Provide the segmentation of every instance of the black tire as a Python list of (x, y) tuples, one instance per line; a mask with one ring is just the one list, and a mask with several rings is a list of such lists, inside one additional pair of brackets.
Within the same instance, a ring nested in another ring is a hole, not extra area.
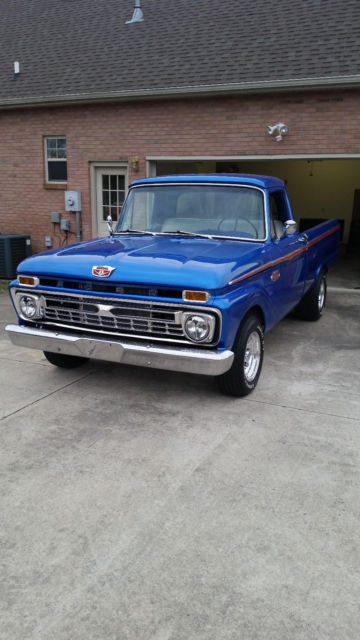
[(307, 321), (317, 321), (321, 316), (325, 307), (327, 290), (326, 275), (325, 271), (321, 271), (317, 279), (312, 287), (308, 291), (294, 310), (296, 316)]
[[(261, 373), (264, 351), (264, 335), (262, 326), (259, 318), (254, 315), (250, 315), (245, 320), (239, 332), (234, 345), (234, 360), (230, 369), (225, 373), (215, 378), (218, 387), (222, 393), (236, 397), (242, 397), (248, 395), (256, 386)], [(249, 349), (254, 352), (249, 354)]]
[(77, 356), (73, 356), (65, 354), (60, 353), (56, 353), (45, 351), (44, 350), (44, 354), (46, 358), (51, 364), (61, 368), (69, 369), (74, 368), (81, 366), (87, 362), (88, 358)]

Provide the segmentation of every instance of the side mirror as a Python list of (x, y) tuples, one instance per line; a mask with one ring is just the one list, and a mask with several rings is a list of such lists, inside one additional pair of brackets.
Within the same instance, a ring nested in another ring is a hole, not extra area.
[(113, 224), (112, 217), (109, 215), (106, 220), (107, 225), (108, 227), (110, 237), (111, 236), (113, 236)]
[(285, 232), (286, 236), (289, 236), (295, 234), (297, 231), (297, 223), (293, 220), (287, 220), (284, 224), (285, 228)]

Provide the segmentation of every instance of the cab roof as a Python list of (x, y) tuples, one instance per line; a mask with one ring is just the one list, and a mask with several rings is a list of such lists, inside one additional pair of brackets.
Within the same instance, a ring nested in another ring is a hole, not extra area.
[(189, 183), (196, 184), (203, 183), (223, 185), (222, 184), (253, 186), (259, 187), (265, 189), (279, 189), (284, 188), (285, 184), (283, 180), (275, 177), (251, 174), (227, 174), (190, 174), (174, 175), (155, 177), (136, 180), (131, 184), (131, 188), (142, 185), (157, 184), (175, 184)]

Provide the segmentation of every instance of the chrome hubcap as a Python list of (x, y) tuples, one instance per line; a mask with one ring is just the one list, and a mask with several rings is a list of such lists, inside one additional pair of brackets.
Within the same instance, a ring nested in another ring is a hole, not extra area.
[(322, 278), (319, 290), (318, 297), (318, 307), (319, 311), (322, 311), (325, 301), (325, 290), (326, 292), (325, 286), (325, 282), (324, 278)]
[(261, 341), (260, 337), (258, 333), (254, 331), (249, 336), (246, 344), (244, 360), (244, 373), (245, 377), (248, 382), (252, 382), (255, 378), (257, 374), (260, 362), (261, 354)]

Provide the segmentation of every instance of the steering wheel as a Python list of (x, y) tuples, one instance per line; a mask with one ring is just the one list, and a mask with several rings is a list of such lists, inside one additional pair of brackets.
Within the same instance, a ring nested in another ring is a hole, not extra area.
[[(249, 233), (246, 229), (247, 226), (250, 230), (249, 235), (258, 238), (258, 231), (254, 224), (250, 221), (246, 219), (240, 219), (233, 221), (235, 222), (234, 227), (232, 230), (235, 231), (235, 230), (244, 231), (244, 233)], [(219, 231), (221, 228), (222, 223), (228, 219), (224, 218), (219, 221), (218, 228)], [(240, 229), (238, 229), (238, 228), (238, 222), (240, 227)]]

